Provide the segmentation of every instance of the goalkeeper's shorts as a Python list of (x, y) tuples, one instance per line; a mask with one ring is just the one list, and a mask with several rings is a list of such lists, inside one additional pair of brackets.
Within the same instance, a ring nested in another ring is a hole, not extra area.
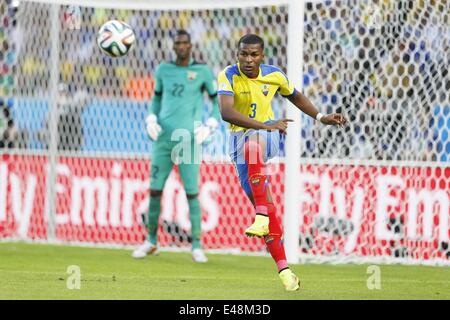
[[(260, 140), (264, 140), (266, 144), (266, 150), (263, 156), (264, 163), (265, 162), (279, 155), (280, 150), (282, 149), (282, 145), (284, 145), (285, 135), (280, 134), (279, 130), (274, 130), (270, 131), (266, 130), (259, 130), (249, 129), (249, 130), (237, 132), (232, 132), (230, 136), (229, 146), (230, 148), (230, 156), (236, 168), (241, 185), (246, 193), (248, 195), (252, 193), (248, 178), (248, 165), (245, 159), (244, 150), (245, 144), (251, 136), (258, 134)], [(266, 124), (274, 123), (276, 121), (267, 121)], [(270, 180), (269, 174), (267, 178), (269, 182)]]
[[(172, 151), (177, 146), (176, 142), (161, 140), (158, 139), (153, 145), (151, 164), (150, 189), (153, 190), (163, 190), (166, 181), (174, 165), (172, 158)], [(187, 150), (192, 151), (192, 155), (184, 162), (179, 163), (178, 166), (180, 176), (183, 183), (186, 194), (198, 194), (199, 190), (199, 170), (200, 166), (198, 158), (198, 150), (194, 148), (194, 142), (191, 142), (191, 146)]]

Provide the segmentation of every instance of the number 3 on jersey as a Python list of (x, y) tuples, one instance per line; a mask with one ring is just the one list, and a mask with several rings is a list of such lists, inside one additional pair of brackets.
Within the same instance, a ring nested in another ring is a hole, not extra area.
[(251, 110), (251, 114), (249, 114), (250, 119), (251, 118), (255, 118), (256, 114), (257, 103), (256, 105), (256, 103), (252, 103), (250, 106)]

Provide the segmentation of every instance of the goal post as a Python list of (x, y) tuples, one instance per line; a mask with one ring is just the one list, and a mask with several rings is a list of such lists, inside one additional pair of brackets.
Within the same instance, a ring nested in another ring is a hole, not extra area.
[[(299, 259), (298, 241), (300, 232), (298, 227), (300, 222), (298, 211), (300, 206), (299, 195), (292, 191), (297, 189), (300, 178), (301, 132), (300, 111), (292, 106), (288, 101), (285, 101), (286, 118), (295, 120), (289, 124), (286, 138), (285, 151), (284, 206), (284, 213), (283, 217), (285, 250), (288, 263), (298, 263)], [(288, 26), (287, 59), (287, 75), (290, 80), (298, 90), (302, 91), (303, 85), (302, 81), (303, 67), (303, 55), (298, 53), (303, 52), (303, 25), (305, 4), (301, 1), (290, 1), (289, 6), (289, 17), (297, 17), (294, 19), (290, 18)]]
[[(280, 220), (284, 226), (284, 243), (289, 262), (361, 262), (406, 263), (449, 265), (450, 199), (450, 76), (448, 72), (450, 36), (448, 0), (400, 0), (396, 1), (358, 0), (241, 0), (148, 1), (144, 0), (13, 0), (2, 2), (0, 13), (5, 32), (0, 35), (2, 46), (0, 91), (8, 109), (0, 110), (0, 135), (8, 129), (1, 115), (10, 113), (16, 128), (12, 147), (0, 149), (0, 238), (96, 245), (134, 246), (142, 242), (146, 233), (142, 220), (148, 207), (151, 143), (146, 135), (144, 120), (153, 92), (155, 67), (160, 63), (173, 58), (171, 37), (175, 29), (183, 28), (192, 33), (193, 57), (207, 63), (216, 75), (227, 65), (236, 63), (236, 41), (245, 33), (258, 33), (265, 41), (266, 63), (280, 66), (297, 89), (301, 90), (323, 113), (341, 112), (350, 120), (346, 128), (326, 127), (303, 114), (279, 95), (272, 101), (276, 118), (293, 118), (280, 157), (269, 163), (272, 193)], [(263, 240), (244, 238), (243, 231), (252, 222), (254, 211), (241, 189), (229, 156), (227, 124), (221, 123), (213, 142), (203, 149), (199, 198), (202, 210), (203, 243), (206, 250), (268, 255)], [(168, 179), (163, 195), (159, 237), (161, 246), (166, 250), (189, 249), (190, 227), (187, 201), (177, 170)], [(136, 46), (127, 56), (115, 59), (102, 55), (94, 40), (99, 27), (109, 19), (125, 20), (136, 32)], [(211, 107), (205, 98), (205, 115)]]

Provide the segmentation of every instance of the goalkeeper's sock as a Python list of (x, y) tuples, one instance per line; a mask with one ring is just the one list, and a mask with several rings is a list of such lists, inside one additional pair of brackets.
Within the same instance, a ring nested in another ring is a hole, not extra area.
[(200, 238), (201, 236), (201, 215), (200, 204), (198, 198), (191, 198), (193, 199), (188, 199), (189, 209), (189, 213), (191, 225), (192, 245), (192, 249), (196, 249), (201, 248)]
[(288, 267), (285, 252), (283, 240), (283, 234), (281, 226), (276, 215), (276, 209), (273, 203), (268, 203), (269, 225), (269, 235), (265, 236), (265, 240), (266, 246), (268, 250), (275, 262), (277, 266), (278, 272), (280, 272)]
[(152, 244), (156, 245), (157, 243), (157, 233), (158, 229), (160, 212), (161, 208), (161, 196), (151, 196), (150, 199), (148, 218), (148, 225), (149, 231), (148, 238), (147, 238)]
[(254, 141), (247, 141), (244, 147), (245, 159), (247, 163), (248, 167), (248, 178), (249, 182), (252, 192), (255, 204), (256, 213), (268, 216), (268, 207), (267, 192), (266, 188), (268, 187), (267, 176), (266, 178), (265, 170), (266, 166), (263, 160), (262, 149), (259, 143)]

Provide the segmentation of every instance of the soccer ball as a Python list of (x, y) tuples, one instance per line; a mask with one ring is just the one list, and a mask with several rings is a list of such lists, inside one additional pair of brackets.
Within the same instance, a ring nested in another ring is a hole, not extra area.
[(135, 35), (133, 29), (129, 25), (122, 21), (114, 20), (110, 20), (101, 26), (97, 36), (97, 43), (99, 47), (103, 52), (112, 57), (120, 57), (126, 55), (132, 48), (135, 41)]

